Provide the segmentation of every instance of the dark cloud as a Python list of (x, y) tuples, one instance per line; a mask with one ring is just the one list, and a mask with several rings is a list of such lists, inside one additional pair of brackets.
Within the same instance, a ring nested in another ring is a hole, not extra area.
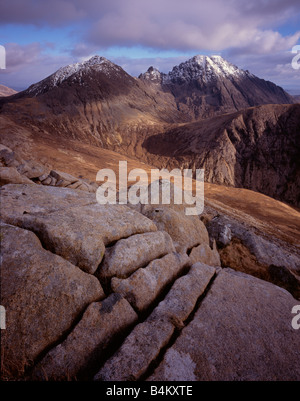
[[(134, 46), (140, 45), (158, 49), (175, 49), (179, 50), (198, 49), (220, 50), (225, 48), (247, 46), (251, 43), (262, 41), (270, 43), (273, 39), (275, 33), (272, 28), (292, 17), (299, 14), (299, 0), (212, 0), (208, 1), (190, 0), (180, 1), (168, 0), (55, 0), (50, 1), (32, 0), (2, 0), (1, 7), (0, 22), (8, 22), (41, 25), (66, 25), (80, 21), (80, 32), (78, 32), (86, 46), (108, 47), (114, 45)], [(74, 49), (76, 55), (80, 49)], [(283, 40), (278, 33), (278, 39)]]
[(47, 24), (55, 26), (59, 25), (63, 25), (71, 22), (78, 21), (86, 16), (86, 12), (84, 8), (84, 2), (79, 1), (61, 0), (53, 0), (49, 1), (41, 0), (0, 0), (0, 6), (1, 10), (0, 17), (0, 23), (11, 23), (40, 25)]

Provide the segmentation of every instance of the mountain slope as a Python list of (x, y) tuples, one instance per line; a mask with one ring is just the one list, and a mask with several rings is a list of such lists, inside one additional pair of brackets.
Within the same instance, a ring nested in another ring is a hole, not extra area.
[(17, 93), (18, 92), (13, 89), (8, 87), (0, 84), (0, 97), (4, 97), (13, 95)]
[(106, 148), (121, 147), (123, 141), (133, 142), (136, 136), (149, 130), (154, 126), (159, 126), (158, 133), (163, 125), (178, 122), (184, 120), (177, 108), (173, 98), (169, 93), (159, 92), (142, 81), (127, 74), (122, 68), (99, 56), (95, 56), (87, 62), (79, 63), (62, 68), (50, 76), (9, 99), (0, 99), (1, 112), (28, 127), (33, 126), (44, 132), (50, 132), (54, 135), (62, 137), (76, 139)]
[[(88, 61), (64, 67), (42, 81), (11, 97), (0, 99), (1, 114), (33, 132), (35, 136), (50, 136), (56, 140), (74, 140), (122, 153), (124, 158), (132, 157), (159, 167), (176, 167), (205, 168), (205, 178), (207, 182), (249, 188), (299, 206), (298, 190), (299, 186), (299, 105), (275, 105), (247, 108), (251, 103), (286, 102), (290, 100), (289, 95), (275, 85), (259, 79), (248, 72), (240, 70), (219, 57), (197, 56), (173, 69), (169, 74), (162, 74), (153, 68), (138, 79), (130, 76), (122, 68), (99, 56), (95, 56)], [(194, 121), (197, 116), (207, 116), (211, 114), (215, 117)], [(245, 110), (232, 113), (237, 107)], [(232, 114), (223, 114), (229, 110)]]
[(299, 188), (300, 184), (300, 140), (299, 136), (300, 128), (300, 105), (265, 105), (184, 125), (168, 130), (163, 133), (147, 138), (143, 145), (146, 151), (152, 154), (146, 159), (162, 167), (172, 168), (176, 167), (205, 168), (205, 181), (220, 184), (251, 189), (290, 203), (300, 206)]
[(175, 98), (178, 109), (194, 119), (210, 117), (215, 114), (234, 111), (253, 106), (264, 104), (287, 104), (294, 103), (294, 99), (281, 88), (277, 86), (273, 83), (259, 78), (247, 71), (242, 70), (225, 60), (220, 56), (200, 56), (198, 55), (175, 67), (167, 74), (162, 74), (151, 66), (146, 73), (139, 75), (141, 79), (156, 85), (160, 85), (163, 91), (172, 93)]

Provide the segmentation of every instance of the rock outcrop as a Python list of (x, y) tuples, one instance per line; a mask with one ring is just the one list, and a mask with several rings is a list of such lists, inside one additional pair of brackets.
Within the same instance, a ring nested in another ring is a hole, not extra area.
[[(150, 207), (141, 208), (142, 213), (125, 205), (97, 205), (95, 194), (85, 191), (32, 184), (9, 184), (1, 187), (1, 305), (5, 308), (7, 317), (6, 330), (1, 331), (2, 375), (7, 380), (121, 380), (280, 380), (300, 380), (299, 359), (300, 340), (297, 331), (291, 327), (291, 309), (298, 301), (285, 290), (255, 277), (221, 268), (215, 241), (220, 245), (218, 237), (209, 236), (203, 223), (187, 216), (179, 206), (162, 207), (164, 218), (158, 218)], [(233, 239), (242, 229), (231, 222), (230, 228)], [(175, 228), (179, 220), (183, 229), (181, 235)], [(220, 221), (218, 227), (224, 226), (224, 222)], [(211, 225), (217, 223), (212, 218)]]
[(91, 364), (98, 364), (108, 347), (117, 335), (122, 335), (129, 327), (135, 323), (138, 317), (128, 302), (123, 298), (117, 294), (112, 294), (101, 302), (94, 302), (89, 305), (79, 323), (64, 341), (56, 347), (52, 349), (40, 363), (35, 368), (32, 377), (35, 379), (66, 379), (75, 377), (86, 369), (90, 369)]
[(219, 252), (222, 265), (257, 277), (269, 281), (286, 289), (296, 298), (300, 300), (300, 253), (296, 251), (292, 253), (275, 242), (258, 235), (254, 230), (230, 217), (217, 215), (210, 220), (207, 226), (211, 241), (216, 241), (219, 248)]
[(203, 168), (205, 181), (222, 185), (251, 189), (296, 206), (300, 205), (299, 192), (300, 178), (298, 165), (300, 117), (300, 105), (267, 105), (245, 109), (237, 112), (185, 124), (175, 127), (173, 126), (163, 132), (147, 137), (143, 144), (145, 151), (145, 159), (158, 167), (163, 167), (170, 170), (174, 168)]
[(1, 356), (3, 367), (3, 376), (7, 374), (16, 377), (24, 372), (42, 352), (59, 341), (76, 321), (80, 315), (90, 303), (104, 298), (104, 293), (98, 280), (94, 277), (85, 273), (64, 259), (44, 249), (36, 235), (30, 231), (1, 223), (1, 303), (7, 311), (6, 330), (1, 331)]
[(268, 380), (274, 381), (299, 380), (300, 370), (300, 362), (299, 333), (291, 327), (291, 311), (296, 302), (289, 293), (273, 285), (239, 272), (235, 272), (230, 269), (223, 269), (215, 279), (190, 324), (184, 328), (172, 347), (167, 350), (162, 361), (148, 380), (174, 381), (178, 380), (201, 381), (209, 380), (234, 381), (247, 380), (251, 381)]

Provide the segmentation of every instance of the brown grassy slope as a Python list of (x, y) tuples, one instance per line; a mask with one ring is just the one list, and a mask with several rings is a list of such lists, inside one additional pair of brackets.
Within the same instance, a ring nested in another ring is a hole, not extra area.
[[(45, 165), (49, 168), (64, 171), (73, 175), (95, 181), (98, 170), (104, 168), (112, 168), (117, 174), (119, 161), (128, 160), (128, 170), (135, 168), (142, 168), (149, 172), (153, 166), (115, 152), (79, 142), (79, 141), (53, 137), (51, 135), (36, 131), (29, 131), (5, 118), (0, 116), (1, 143), (17, 151), (26, 159), (33, 159)], [(300, 214), (298, 210), (282, 202), (273, 199), (267, 196), (250, 190), (205, 183), (205, 203), (220, 212), (234, 217), (239, 220), (247, 223), (269, 237), (274, 237), (287, 242), (293, 246), (297, 246), (300, 242)]]

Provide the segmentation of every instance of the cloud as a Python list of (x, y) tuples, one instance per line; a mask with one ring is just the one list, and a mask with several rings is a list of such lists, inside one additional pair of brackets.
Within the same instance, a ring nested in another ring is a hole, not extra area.
[(74, 59), (67, 55), (53, 57), (45, 52), (49, 48), (53, 47), (53, 43), (48, 43), (43, 46), (37, 42), (36, 42), (25, 45), (20, 45), (16, 43), (9, 43), (5, 44), (6, 54), (6, 69), (0, 71), (0, 83), (18, 90), (25, 89), (33, 83), (43, 79), (50, 75), (62, 66), (72, 63)]
[[(54, 0), (50, 2), (37, 0), (11, 0), (2, 2), (1, 6), (0, 23), (12, 23), (55, 26), (80, 23), (80, 30), (78, 34), (86, 45), (101, 48), (112, 46), (133, 46), (140, 45), (158, 49), (196, 50), (197, 49), (220, 50), (231, 47), (246, 47), (261, 40), (264, 47), (268, 48), (266, 44), (276, 40), (285, 41), (273, 28), (300, 14), (298, 0), (210, 0), (209, 2), (201, 0), (186, 0), (181, 2), (172, 0), (88, 0)], [(74, 49), (74, 55), (79, 50)]]
[[(10, 78), (10, 83), (15, 79), (28, 85), (52, 73), (61, 66), (84, 59), (95, 54), (115, 54), (107, 50), (114, 48), (131, 48), (138, 47), (152, 49), (151, 54), (172, 50), (179, 54), (220, 53), (234, 63), (266, 79), (273, 79), (276, 83), (287, 82), (290, 75), (290, 82), (295, 82), (295, 73), (299, 75), (299, 71), (289, 69), (288, 51), (299, 42), (300, 31), (287, 35), (283, 35), (282, 25), (292, 22), (296, 28), (300, 15), (299, 0), (212, 0), (208, 1), (196, 0), (175, 1), (170, 0), (54, 0), (50, 2), (38, 0), (15, 0), (5, 1), (1, 0), (0, 24), (14, 23), (20, 26), (28, 24), (40, 27), (71, 27), (75, 33), (71, 41), (62, 37), (62, 45), (65, 39), (65, 54), (46, 54), (51, 44), (32, 43), (22, 46), (15, 44), (8, 45), (8, 68), (0, 77)], [(151, 64), (165, 72), (171, 70), (173, 66), (187, 59), (190, 56), (168, 58), (158, 57), (142, 58), (138, 56), (133, 60), (123, 50), (122, 57), (107, 57), (135, 76), (147, 69)]]
[(56, 26), (62, 25), (76, 21), (78, 21), (86, 16), (86, 12), (83, 5), (85, 3), (81, 1), (61, 0), (44, 1), (38, 0), (12, 0), (8, 1), (2, 0), (1, 4), (0, 23), (32, 24), (38, 26), (45, 24)]
[(212, 0), (208, 2), (191, 0), (176, 3), (172, 0), (157, 0), (147, 1), (135, 0), (123, 1), (115, 0), (114, 8), (108, 9), (100, 14), (99, 18), (95, 19), (85, 36), (86, 40), (98, 46), (106, 47), (115, 45), (132, 46), (139, 44), (158, 49), (171, 49), (183, 50), (192, 49), (212, 50), (216, 51), (231, 47), (243, 47), (248, 46), (261, 40), (267, 49), (267, 44), (275, 40), (286, 41), (279, 33), (270, 29), (271, 26), (281, 24), (297, 12), (296, 2), (292, 0), (288, 1), (276, 0), (269, 1), (265, 0), (248, 1), (242, 0)]

